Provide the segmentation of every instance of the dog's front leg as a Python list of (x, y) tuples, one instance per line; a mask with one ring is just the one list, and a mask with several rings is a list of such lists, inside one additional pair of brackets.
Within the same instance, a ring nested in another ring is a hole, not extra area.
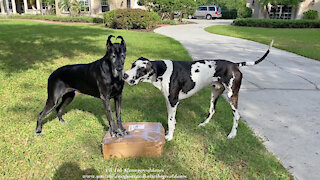
[(118, 95), (120, 96), (116, 96), (114, 99), (116, 112), (117, 123), (119, 132), (121, 135), (125, 135), (129, 134), (127, 130), (125, 128), (124, 129), (122, 125), (121, 112), (121, 107), (122, 95)]
[(179, 102), (175, 102), (177, 103), (173, 105), (172, 106), (169, 100), (166, 101), (166, 102), (168, 114), (168, 131), (166, 136), (165, 137), (168, 141), (172, 140), (175, 127), (176, 121), (175, 117), (176, 113), (177, 105), (178, 107)]
[(120, 135), (117, 130), (117, 127), (113, 119), (112, 115), (112, 111), (110, 105), (110, 98), (106, 97), (103, 97), (101, 98), (105, 108), (107, 116), (107, 118), (109, 122), (109, 131), (112, 137), (116, 137), (120, 136)]

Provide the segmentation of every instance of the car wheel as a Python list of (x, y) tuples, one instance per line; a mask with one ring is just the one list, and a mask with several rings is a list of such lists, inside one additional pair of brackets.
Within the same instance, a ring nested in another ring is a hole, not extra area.
[(208, 14), (206, 17), (207, 20), (211, 20), (212, 19), (211, 15)]

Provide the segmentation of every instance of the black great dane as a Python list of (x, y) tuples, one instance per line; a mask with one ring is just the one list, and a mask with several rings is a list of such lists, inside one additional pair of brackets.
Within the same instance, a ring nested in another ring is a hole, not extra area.
[[(39, 115), (37, 121), (36, 134), (40, 135), (42, 131), (42, 119), (48, 114), (56, 107), (56, 112), (60, 122), (64, 122), (62, 115), (63, 110), (73, 99), (76, 91), (101, 99), (105, 107), (109, 124), (109, 131), (112, 137), (122, 136), (129, 133), (122, 127), (121, 114), (121, 106), (122, 92), (124, 84), (123, 78), (124, 68), (124, 63), (126, 56), (126, 45), (124, 39), (120, 36), (116, 37), (122, 40), (121, 43), (112, 43), (111, 39), (114, 35), (110, 35), (106, 43), (107, 51), (104, 57), (94, 62), (87, 64), (68, 65), (57, 69), (49, 76), (47, 89), (48, 93), (48, 98), (45, 106), (43, 110)], [(116, 112), (117, 126), (114, 121), (110, 105), (110, 98), (114, 98)], [(56, 106), (60, 98), (62, 98), (61, 102), (57, 107)]]
[(215, 111), (215, 107), (218, 98), (226, 88), (227, 92), (228, 100), (233, 111), (233, 126), (231, 131), (228, 136), (229, 139), (234, 138), (237, 132), (238, 122), (240, 116), (237, 109), (238, 105), (238, 95), (242, 79), (242, 74), (238, 67), (258, 64), (260, 62), (265, 59), (269, 52), (269, 49), (272, 47), (273, 41), (272, 41), (266, 53), (259, 60), (251, 62), (234, 63), (226, 60), (202, 60), (190, 62), (188, 61), (172, 61), (168, 60), (156, 61), (151, 61), (142, 57), (133, 63), (131, 69), (125, 72), (123, 79), (130, 85), (137, 85), (140, 81), (152, 83), (156, 87), (162, 92), (166, 99), (168, 114), (168, 132), (165, 139), (172, 140), (176, 121), (175, 119), (176, 111), (180, 99), (188, 98), (203, 88), (208, 86), (212, 86), (210, 110), (207, 119), (198, 126), (203, 126), (209, 122)]

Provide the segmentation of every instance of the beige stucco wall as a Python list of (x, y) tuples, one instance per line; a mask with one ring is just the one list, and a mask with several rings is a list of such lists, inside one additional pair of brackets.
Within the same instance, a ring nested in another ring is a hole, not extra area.
[(301, 19), (303, 17), (303, 13), (306, 11), (310, 10), (314, 10), (318, 11), (318, 15), (320, 16), (320, 0), (304, 0), (299, 6), (299, 7), (296, 14), (296, 19)]
[[(99, 0), (89, 0), (90, 2), (90, 14), (86, 14), (84, 15), (97, 16), (102, 16), (101, 7), (101, 1)], [(127, 0), (108, 0), (108, 2), (110, 10), (117, 9), (123, 9), (127, 8)], [(144, 9), (145, 8), (141, 6), (137, 6), (137, 0), (130, 0), (131, 4), (130, 2), (131, 7), (129, 8), (140, 8)], [(56, 14), (59, 15), (64, 16), (68, 16), (69, 14), (62, 13), (62, 12), (63, 11), (58, 8), (56, 8)], [(58, 4), (59, 0), (55, 0), (56, 7), (58, 7)]]
[[(301, 2), (297, 8), (293, 8), (293, 13), (292, 11), (293, 17), (293, 19), (301, 19), (303, 15), (303, 11), (304, 12), (308, 10), (317, 10), (320, 17), (320, 0), (314, 0), (314, 3), (313, 0), (303, 0), (305, 1)], [(252, 17), (257, 18), (268, 18), (266, 8), (261, 6), (258, 0), (255, 0), (255, 2), (256, 3), (252, 4), (253, 0), (247, 0), (247, 7), (252, 8), (253, 10), (253, 12)]]

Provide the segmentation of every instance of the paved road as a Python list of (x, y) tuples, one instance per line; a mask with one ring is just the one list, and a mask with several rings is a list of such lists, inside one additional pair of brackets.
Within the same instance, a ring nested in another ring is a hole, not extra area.
[[(303, 179), (308, 180), (320, 178), (320, 66), (320, 62), (299, 56), (276, 48), (272, 48), (270, 53), (265, 61), (253, 67), (242, 67), (244, 78), (242, 87), (240, 91), (239, 104), (239, 111), (242, 117), (257, 134), (265, 139), (264, 145), (282, 161), (284, 166), (298, 179)], [(174, 38), (182, 43), (194, 60), (205, 58), (221, 58), (230, 60), (235, 62), (246, 61), (252, 61), (261, 57), (267, 49), (267, 45), (260, 44), (255, 42), (235, 38), (212, 34), (202, 30), (206, 27), (218, 24), (229, 24), (232, 22), (227, 20), (216, 20), (212, 21), (202, 20), (194, 20), (199, 24), (192, 24), (162, 27), (154, 30), (156, 32)]]

